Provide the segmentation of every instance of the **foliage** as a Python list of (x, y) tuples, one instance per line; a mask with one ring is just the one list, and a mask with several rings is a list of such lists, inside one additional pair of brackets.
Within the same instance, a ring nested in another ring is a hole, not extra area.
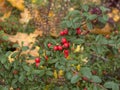
[[(46, 21), (46, 25), (53, 25), (53, 18), (60, 18), (57, 12), (61, 11), (60, 10), (59, 6), (55, 11), (53, 7), (51, 11), (45, 9), (43, 13), (40, 13), (38, 10), (39, 5), (43, 7), (49, 6), (51, 2), (55, 4), (57, 2), (50, 0), (36, 0), (26, 1), (25, 5), (28, 4), (24, 9), (17, 5), (19, 3), (12, 2), (15, 0), (8, 0), (12, 6), (18, 8), (19, 10), (23, 10), (22, 12), (15, 9), (14, 12), (12, 12), (10, 17), (4, 21), (1, 21), (0, 28), (1, 28), (0, 35), (3, 37), (0, 37), (0, 81), (1, 87), (0, 85), (1, 90), (57, 90), (61, 89), (68, 90), (109, 90), (107, 89), (114, 90), (119, 90), (120, 84), (119, 86), (120, 80), (120, 60), (120, 55), (119, 57), (120, 49), (120, 36), (119, 19), (117, 22), (113, 19), (115, 23), (109, 23), (109, 18), (108, 12), (110, 9), (105, 7), (101, 4), (86, 4), (86, 2), (79, 5), (76, 2), (82, 3), (77, 0), (71, 0), (67, 2), (74, 6), (75, 3), (76, 7), (71, 9), (67, 12), (60, 14), (64, 16), (65, 13), (66, 15), (62, 20), (60, 25), (62, 29), (57, 37), (54, 35), (40, 37), (38, 32), (41, 28), (37, 29), (40, 25), (36, 26), (35, 24), (39, 22), (43, 22), (41, 25)], [(19, 0), (22, 1), (19, 5), (23, 5), (24, 0)], [(32, 10), (30, 10), (30, 4), (33, 4)], [(57, 5), (62, 1), (58, 0)], [(44, 15), (48, 16), (44, 19), (43, 17)], [(19, 31), (25, 33), (23, 34), (17, 32)], [(16, 7), (12, 4), (15, 3)], [(48, 12), (47, 15), (44, 13)], [(67, 0), (62, 0), (65, 2)], [(113, 25), (115, 27), (110, 27)], [(53, 14), (54, 11), (55, 17)], [(34, 31), (31, 33), (29, 32)]]

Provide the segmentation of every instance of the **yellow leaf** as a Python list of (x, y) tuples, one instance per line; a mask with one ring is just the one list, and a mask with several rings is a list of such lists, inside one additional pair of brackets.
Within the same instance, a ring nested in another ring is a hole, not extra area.
[(120, 11), (116, 8), (113, 8), (112, 13), (114, 14), (118, 14), (119, 12)]
[(9, 62), (12, 63), (14, 60), (14, 58), (10, 57), (16, 52), (12, 52), (8, 57)]
[(40, 66), (41, 69), (44, 69), (44, 66)]
[(54, 78), (58, 79), (56, 78), (58, 78), (57, 73), (57, 71), (55, 69), (53, 74)]
[(82, 47), (80, 46), (82, 45), (77, 45), (77, 48), (73, 51), (75, 52), (73, 53), (82, 52), (84, 48)]
[(24, 5), (24, 0), (6, 0), (11, 3), (10, 4), (14, 7), (15, 7), (20, 10), (23, 11), (25, 6)]
[(26, 7), (23, 12), (20, 14), (21, 16), (20, 20), (19, 20), (21, 24), (27, 24), (30, 20), (32, 18), (30, 12)]
[(0, 17), (2, 18), (0, 19), (4, 21), (7, 17), (8, 19), (11, 14), (11, 11), (9, 11), (7, 12), (2, 16), (4, 17)]
[(31, 3), (36, 3), (36, 0), (30, 0), (33, 2)]
[(59, 70), (58, 74), (59, 76), (63, 76), (64, 74), (63, 70)]
[(80, 69), (80, 65), (77, 65), (76, 68), (79, 72)]
[(55, 14), (54, 15), (53, 11), (50, 11), (48, 16), (51, 17), (53, 17)]
[(115, 15), (113, 18), (114, 21), (117, 22), (120, 20), (120, 16), (119, 15)]

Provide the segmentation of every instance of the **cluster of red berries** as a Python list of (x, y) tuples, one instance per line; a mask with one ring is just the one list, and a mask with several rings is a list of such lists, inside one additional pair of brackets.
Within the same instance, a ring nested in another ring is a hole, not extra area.
[[(53, 50), (56, 51), (63, 51), (65, 57), (66, 59), (69, 55), (69, 51), (68, 48), (70, 47), (70, 43), (64, 36), (61, 40), (61, 44), (59, 45), (57, 45), (53, 46)], [(60, 36), (63, 36), (68, 35), (69, 32), (68, 29), (64, 29), (64, 30), (60, 32)], [(80, 28), (76, 28), (76, 34), (79, 35), (81, 34), (81, 29)], [(51, 43), (48, 43), (48, 48), (49, 48), (53, 45)]]
[[(68, 35), (69, 31), (68, 33), (68, 29), (66, 29), (60, 32), (60, 36), (63, 36)], [(76, 28), (76, 34), (79, 35), (82, 33), (81, 29), (80, 28)]]
[(40, 58), (35, 58), (35, 63), (36, 67), (38, 67), (40, 63), (41, 59), (40, 61)]
[(68, 29), (66, 29), (60, 32), (60, 36), (68, 35)]
[[(69, 43), (66, 38), (62, 38), (61, 41), (61, 45), (55, 45), (53, 48), (54, 51), (62, 51), (64, 52), (64, 56), (67, 58), (69, 55), (69, 50), (68, 49), (70, 45), (70, 41)], [(48, 43), (48, 48), (49, 48), (53, 45), (51, 43)], [(63, 50), (64, 50), (65, 51), (63, 51)]]

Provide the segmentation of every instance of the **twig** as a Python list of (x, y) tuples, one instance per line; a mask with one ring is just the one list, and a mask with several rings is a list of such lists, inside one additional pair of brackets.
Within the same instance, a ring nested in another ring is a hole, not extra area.
[(115, 47), (117, 45), (113, 44), (104, 44), (92, 43), (86, 43), (84, 44), (89, 46), (93, 45), (106, 46)]
[(94, 85), (96, 85), (105, 90), (108, 90), (103, 86), (99, 84), (95, 83), (94, 83)]
[(49, 23), (49, 19), (48, 18), (50, 11), (51, 6), (52, 4), (52, 0), (49, 0), (48, 8), (46, 9), (48, 9), (47, 12), (46, 17), (47, 15), (46, 22), (46, 30), (47, 28), (46, 33), (48, 33), (50, 29), (48, 26), (50, 26)]
[(92, 53), (91, 55), (94, 57), (100, 58), (102, 60), (106, 62), (106, 61), (110, 61), (108, 59), (102, 56)]

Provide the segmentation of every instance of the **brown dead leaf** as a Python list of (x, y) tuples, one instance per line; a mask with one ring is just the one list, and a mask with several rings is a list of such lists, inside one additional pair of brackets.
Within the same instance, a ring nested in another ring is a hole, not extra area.
[(50, 35), (55, 38), (59, 37), (59, 35), (55, 29), (51, 29), (53, 30), (50, 30)]
[(20, 20), (19, 20), (21, 24), (27, 24), (30, 20), (31, 19), (32, 19), (30, 12), (26, 7), (22, 13), (21, 11), (21, 15), (20, 13), (21, 17)]
[(95, 28), (92, 30), (90, 30), (90, 33), (97, 34), (107, 35), (110, 34), (112, 29), (108, 23), (107, 23), (104, 28), (100, 29), (101, 28)]
[(7, 17), (8, 19), (11, 14), (11, 11), (7, 11), (1, 18), (2, 21), (4, 21)]
[(26, 60), (26, 63), (30, 64), (34, 64), (36, 62), (33, 60)]
[(4, 13), (6, 11), (5, 0), (0, 0), (0, 13)]
[(21, 33), (19, 32), (15, 35), (6, 35), (8, 36), (10, 41), (15, 43), (16, 41), (21, 47), (22, 45), (21, 45), (23, 41), (25, 43), (23, 45), (25, 46), (29, 46), (29, 49), (31, 47), (36, 40), (36, 37), (41, 35), (42, 37), (42, 32), (37, 30), (36, 29), (33, 33), (29, 34), (29, 35), (25, 33)]
[(9, 7), (5, 5), (5, 0), (0, 0), (0, 13), (4, 15), (1, 17), (0, 16), (0, 21), (4, 21), (4, 19), (8, 18), (11, 14), (12, 8)]

